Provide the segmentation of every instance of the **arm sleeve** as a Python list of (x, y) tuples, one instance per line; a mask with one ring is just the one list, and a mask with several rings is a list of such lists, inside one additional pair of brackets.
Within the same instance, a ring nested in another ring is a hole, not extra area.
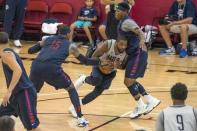
[(191, 0), (186, 6), (187, 6), (185, 10), (186, 12), (185, 16), (186, 14), (186, 17), (190, 17), (195, 18), (196, 16), (196, 11), (195, 6)]
[(179, 8), (175, 6), (177, 6), (176, 2), (174, 2), (170, 8), (170, 11), (169, 9), (168, 15), (176, 15), (176, 8)]
[(81, 18), (83, 15), (83, 8), (84, 10), (83, 6), (80, 10), (79, 15)]
[(98, 16), (97, 10), (98, 9), (94, 8), (93, 13), (94, 14), (91, 16), (96, 17)]
[(121, 29), (126, 32), (131, 31), (137, 28), (139, 28), (139, 27), (136, 23), (136, 22), (130, 19), (125, 20), (122, 24)]
[(162, 112), (164, 111), (160, 112), (157, 118), (156, 125), (156, 131), (164, 131), (164, 112)]
[(76, 58), (83, 64), (88, 65), (100, 65), (100, 63), (101, 63), (99, 59), (94, 59), (88, 58), (81, 54)]
[(28, 54), (32, 54), (36, 53), (40, 51), (42, 47), (41, 47), (40, 43), (38, 43), (34, 45), (28, 49)]

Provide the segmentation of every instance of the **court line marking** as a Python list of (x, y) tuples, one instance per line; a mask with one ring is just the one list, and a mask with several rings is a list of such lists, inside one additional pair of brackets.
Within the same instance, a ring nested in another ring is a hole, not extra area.
[(106, 125), (111, 123), (112, 122), (113, 122), (121, 118), (126, 116), (132, 112), (133, 111), (128, 111), (130, 112), (127, 112), (123, 114), (112, 119), (108, 121), (106, 121), (106, 122), (91, 129), (88, 131), (92, 131), (102, 127)]
[[(121, 118), (124, 118), (132, 112), (133, 111), (129, 111), (125, 113), (110, 120), (105, 122), (104, 123), (92, 128), (93, 129), (87, 130), (89, 131), (93, 131), (104, 126), (113, 122)], [(148, 129), (150, 128), (143, 127), (143, 129)], [(138, 126), (136, 127), (141, 127), (139, 125), (135, 124), (136, 125)], [(152, 114), (154, 113), (150, 113), (148, 114)], [(159, 113), (155, 113), (153, 114), (157, 114)], [(131, 123), (133, 123), (132, 121)]]
[[(158, 63), (152, 63), (148, 64), (151, 66), (152, 65), (164, 66), (175, 67), (188, 68), (197, 68), (197, 67), (184, 66), (174, 65), (169, 65), (171, 64), (167, 65)], [(27, 60), (31, 61), (35, 60), (36, 57), (35, 55), (35, 58), (31, 58), (23, 56), (19, 56), (24, 60), (25, 60), (29, 59)], [(72, 63), (75, 64), (79, 64), (82, 65), (78, 62), (76, 62), (72, 60), (65, 60), (66, 61), (62, 64)], [(72, 59), (76, 57), (74, 57), (69, 57), (66, 59)], [(27, 53), (18, 53), (24, 55), (25, 54), (26, 56)]]
[(135, 123), (130, 121), (129, 123), (131, 127), (135, 130), (140, 130), (151, 131), (153, 130), (147, 127), (143, 127)]
[[(169, 92), (170, 91), (170, 87), (166, 87), (168, 86), (164, 87), (158, 87), (160, 88), (156, 87), (149, 87), (151, 88), (153, 89), (145, 89), (149, 92)], [(67, 94), (67, 91), (61, 91), (63, 92), (49, 93), (38, 93), (38, 96), (49, 96), (54, 95)], [(128, 89), (124, 88), (126, 89), (109, 89), (105, 91), (129, 91), (128, 90)], [(197, 87), (193, 87), (189, 88), (189, 91), (197, 91), (196, 88)], [(93, 90), (80, 90), (82, 91), (77, 91), (80, 93), (92, 91)], [(121, 92), (117, 92), (119, 93)], [(155, 90), (156, 89), (158, 90)]]

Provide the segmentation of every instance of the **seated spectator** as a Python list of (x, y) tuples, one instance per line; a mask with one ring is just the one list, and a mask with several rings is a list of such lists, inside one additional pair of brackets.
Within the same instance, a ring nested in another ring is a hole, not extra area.
[(0, 118), (0, 131), (15, 131), (15, 122), (11, 117), (7, 116), (3, 116), (1, 117)]
[(172, 5), (168, 14), (169, 17), (174, 19), (168, 20), (164, 19), (162, 23), (160, 23), (159, 28), (161, 34), (167, 45), (167, 49), (162, 49), (160, 53), (165, 54), (172, 55), (170, 54), (175, 54), (175, 49), (172, 44), (172, 42), (170, 38), (170, 33), (168, 32), (176, 33), (180, 33), (182, 48), (179, 55), (182, 58), (186, 57), (188, 55), (187, 50), (188, 35), (189, 35), (197, 33), (197, 15), (196, 11), (195, 6), (192, 1), (193, 0), (176, 0)]
[(78, 17), (78, 20), (73, 23), (70, 27), (71, 31), (70, 36), (71, 34), (69, 41), (72, 42), (73, 40), (74, 29), (77, 28), (83, 28), (89, 40), (89, 44), (92, 46), (94, 46), (94, 43), (89, 28), (97, 19), (97, 12), (95, 7), (93, 7), (94, 1), (95, 0), (85, 0), (85, 7), (83, 7), (80, 9), (80, 13)]
[(188, 92), (187, 87), (185, 84), (180, 83), (176, 83), (171, 89), (171, 96), (173, 103), (173, 105), (168, 107), (161, 112), (160, 113), (157, 119), (156, 130), (157, 131), (196, 131), (197, 127), (197, 110), (195, 109), (191, 106), (185, 105), (185, 101), (187, 97)]

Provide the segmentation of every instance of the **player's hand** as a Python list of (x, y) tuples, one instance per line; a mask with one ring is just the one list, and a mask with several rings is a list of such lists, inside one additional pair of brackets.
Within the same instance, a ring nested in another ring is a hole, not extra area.
[(101, 64), (99, 65), (104, 66), (106, 66), (110, 65), (111, 61), (109, 60), (101, 60)]
[(141, 42), (140, 44), (140, 48), (145, 51), (147, 51), (147, 48), (144, 42)]
[(115, 61), (114, 63), (114, 67), (120, 69), (122, 66), (121, 62), (119, 61)]
[(80, 53), (76, 45), (72, 44), (71, 43), (69, 50), (70, 54), (72, 54), (76, 57), (77, 57), (81, 54)]
[(2, 104), (5, 108), (10, 102), (9, 100), (10, 98), (12, 93), (9, 91), (8, 91), (4, 97), (2, 103)]

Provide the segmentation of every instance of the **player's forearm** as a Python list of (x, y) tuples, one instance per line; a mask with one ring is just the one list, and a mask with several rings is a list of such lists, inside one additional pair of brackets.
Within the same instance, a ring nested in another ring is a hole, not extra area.
[(28, 49), (28, 54), (32, 54), (36, 53), (40, 51), (42, 47), (41, 47), (40, 43), (38, 43), (34, 45)]
[(145, 37), (143, 31), (140, 29), (139, 28), (138, 34), (140, 41), (140, 43), (144, 43), (145, 41)]
[(77, 57), (76, 57), (80, 62), (86, 65), (100, 65), (101, 63), (102, 62), (98, 59), (94, 59), (85, 57), (85, 56), (81, 54)]
[(18, 70), (14, 70), (13, 73), (12, 79), (8, 88), (8, 92), (11, 92), (12, 94), (12, 92), (16, 86), (18, 82), (20, 79), (22, 72), (22, 70), (20, 69), (16, 69)]

